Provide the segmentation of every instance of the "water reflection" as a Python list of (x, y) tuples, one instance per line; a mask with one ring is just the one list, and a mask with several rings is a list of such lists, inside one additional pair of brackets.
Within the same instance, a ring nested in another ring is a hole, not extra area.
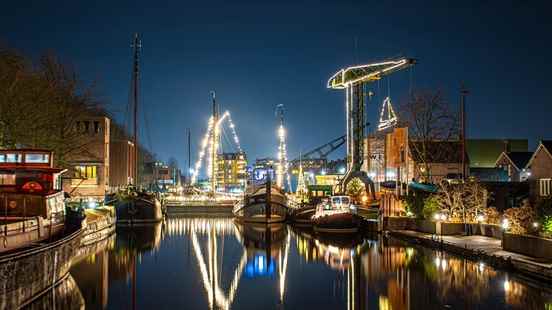
[(50, 289), (44, 294), (34, 300), (29, 304), (25, 306), (25, 309), (57, 309), (62, 310), (81, 309), (85, 309), (84, 299), (74, 279), (70, 275), (52, 289)]
[(161, 225), (130, 229), (118, 229), (117, 236), (89, 253), (71, 272), (82, 292), (88, 308), (151, 308), (160, 305), (164, 308), (217, 309), (301, 308), (334, 309), (432, 309), (436, 308), (497, 309), (505, 308), (540, 309), (551, 307), (552, 295), (550, 289), (496, 270), (482, 263), (469, 261), (444, 253), (420, 247), (413, 247), (395, 239), (379, 236), (365, 236), (333, 238), (317, 234), (307, 229), (298, 229), (284, 224), (266, 225), (241, 225), (228, 218), (169, 218)]

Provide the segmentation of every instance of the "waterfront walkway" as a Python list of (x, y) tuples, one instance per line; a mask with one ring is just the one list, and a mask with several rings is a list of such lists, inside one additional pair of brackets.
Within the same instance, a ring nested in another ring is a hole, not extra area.
[(442, 236), (414, 231), (406, 230), (389, 231), (392, 236), (403, 239), (420, 243), (424, 245), (439, 248), (474, 259), (482, 260), (498, 267), (509, 268), (528, 276), (545, 280), (552, 280), (552, 261), (546, 261), (520, 254), (503, 250), (500, 239), (483, 236)]

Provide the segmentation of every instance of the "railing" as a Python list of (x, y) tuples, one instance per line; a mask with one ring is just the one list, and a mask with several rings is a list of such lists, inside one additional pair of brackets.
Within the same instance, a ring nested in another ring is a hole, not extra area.
[(0, 256), (0, 264), (13, 260), (21, 259), (28, 256), (34, 255), (40, 252), (55, 248), (61, 246), (65, 244), (69, 244), (76, 239), (81, 237), (82, 233), (82, 228), (76, 228), (73, 232), (62, 238), (42, 245), (38, 247), (31, 248)]

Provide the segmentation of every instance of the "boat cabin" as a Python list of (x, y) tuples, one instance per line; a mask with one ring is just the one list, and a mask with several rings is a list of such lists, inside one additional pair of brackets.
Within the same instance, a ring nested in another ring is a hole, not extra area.
[(349, 210), (349, 209), (351, 202), (350, 197), (346, 196), (332, 196), (328, 204), (326, 204), (326, 209), (339, 210)]
[(63, 221), (64, 207), (64, 194), (60, 188), (59, 177), (65, 170), (53, 168), (53, 156), (52, 151), (33, 149), (0, 150), (0, 219), (16, 221), (39, 216), (46, 219), (54, 219), (54, 222)]
[(318, 205), (317, 209), (317, 213), (323, 214), (327, 214), (335, 212), (350, 212), (352, 207), (351, 200), (349, 196), (331, 196), (330, 198), (324, 201)]

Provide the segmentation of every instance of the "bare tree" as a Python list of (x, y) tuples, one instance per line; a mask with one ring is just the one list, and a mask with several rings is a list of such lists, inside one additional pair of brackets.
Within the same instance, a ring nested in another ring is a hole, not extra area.
[(31, 61), (15, 51), (0, 47), (0, 148), (26, 147), (43, 148), (52, 150), (55, 154), (56, 164), (63, 167), (68, 166), (67, 157), (74, 154), (85, 153), (90, 140), (86, 138), (83, 132), (78, 130), (76, 123), (85, 116), (94, 115), (105, 115), (106, 113), (94, 96), (92, 86), (84, 87), (79, 81), (75, 72), (67, 66), (60, 63), (53, 53), (42, 57), (35, 68)]
[(451, 145), (446, 143), (436, 144), (438, 142), (450, 141), (452, 139), (458, 139), (458, 117), (445, 99), (441, 91), (425, 91), (413, 93), (409, 100), (401, 106), (400, 112), (401, 120), (408, 127), (409, 141), (409, 146), (411, 154), (418, 162), (420, 166), (419, 173), (423, 176), (425, 180), (429, 180), (431, 173), (431, 163), (434, 158), (441, 156), (445, 153), (453, 153), (458, 150), (450, 150)]
[(442, 210), (445, 210), (449, 216), (449, 220), (456, 222), (477, 222), (479, 214), (484, 216), (487, 205), (487, 191), (478, 181), (472, 180), (461, 183), (453, 184), (443, 180), (439, 186), (439, 192), (437, 195), (437, 200)]

